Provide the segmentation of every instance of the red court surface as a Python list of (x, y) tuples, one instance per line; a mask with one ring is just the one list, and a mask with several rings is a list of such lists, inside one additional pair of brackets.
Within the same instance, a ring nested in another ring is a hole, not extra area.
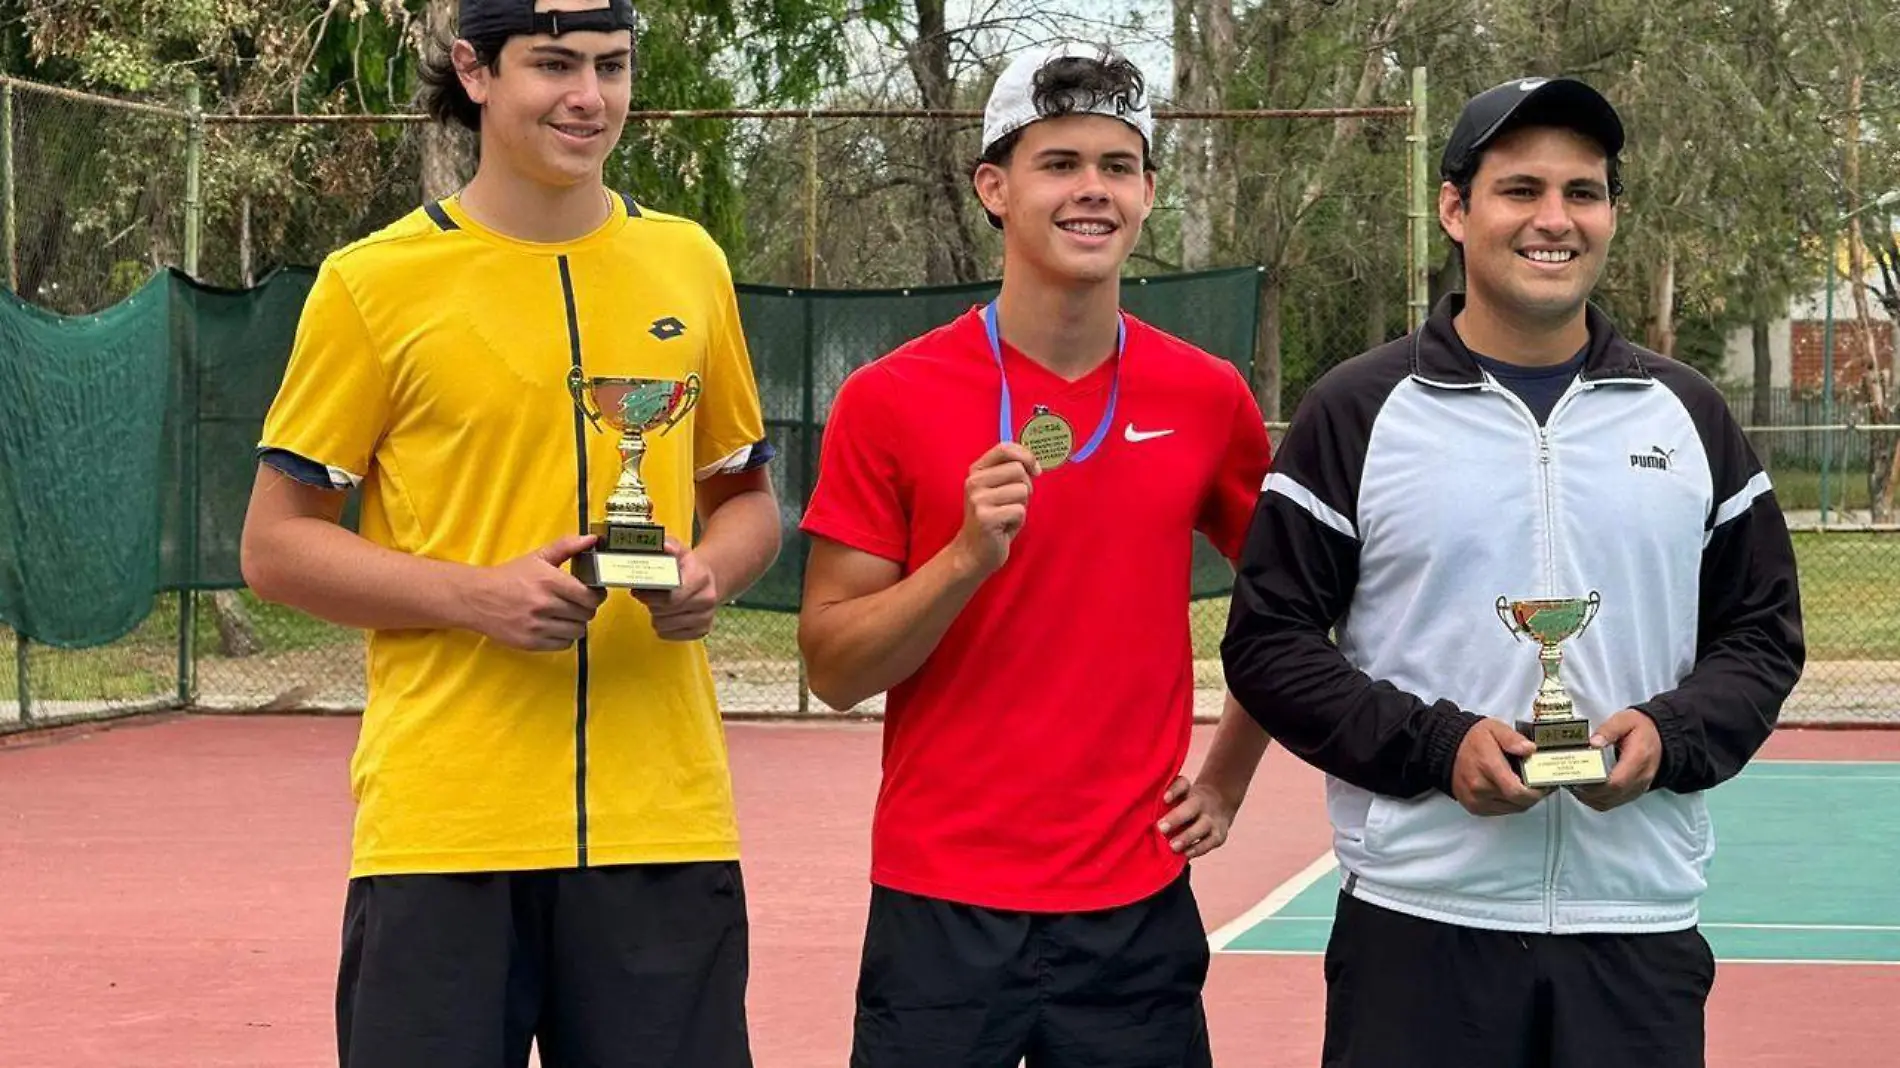
[[(331, 1002), (350, 815), (344, 772), (357, 727), (355, 718), (175, 717), (8, 740), (0, 752), (0, 1066), (7, 1068), (313, 1068), (334, 1063)], [(753, 932), (752, 1027), (759, 1068), (844, 1068), (847, 1058), (858, 943), (867, 901), (868, 826), (880, 754), (876, 724), (733, 724), (731, 732)], [(1900, 967), (1723, 964), (1710, 1010), (1710, 1064), (1716, 1068), (1894, 1064), (1900, 1036)], [(1229, 846), (1196, 866), (1195, 883), (1209, 931), (1232, 919), (1326, 851), (1320, 776), (1277, 749), (1270, 754)], [(1218, 1064), (1272, 1068), (1317, 1066), (1323, 989), (1318, 957), (1221, 956), (1215, 958), (1207, 994)], [(1819, 759), (1900, 760), (1900, 732), (1786, 731), (1770, 742), (1769, 757)], [(1900, 813), (1869, 811), (1864, 818), (1894, 822)], [(1199, 728), (1192, 767), (1211, 732)]]

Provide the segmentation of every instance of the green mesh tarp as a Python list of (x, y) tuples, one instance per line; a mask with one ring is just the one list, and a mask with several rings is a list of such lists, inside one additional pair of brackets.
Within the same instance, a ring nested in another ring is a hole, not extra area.
[[(168, 269), (124, 301), (93, 316), (61, 317), (33, 308), (0, 288), (0, 619), (36, 643), (72, 648), (110, 643), (139, 624), (161, 591), (242, 586), (238, 555), (243, 518), (255, 470), (253, 448), (282, 375), (312, 272), (288, 268), (245, 291), (206, 287)], [(787, 539), (778, 563), (740, 602), (748, 607), (790, 611), (797, 607), (807, 546), (795, 530), (813, 483), (824, 420), (841, 381), (853, 368), (993, 297), (994, 284), (876, 291), (830, 291), (741, 286), (739, 298), (770, 437), (780, 455), (773, 467)], [(1126, 281), (1123, 302), (1131, 313), (1248, 369), (1254, 339), (1258, 275), (1251, 267)], [(1194, 582), (1197, 596), (1225, 593), (1230, 578), (1225, 563), (1200, 540)]]
[(170, 502), (168, 454), (175, 452), (178, 380), (169, 333), (172, 283), (162, 274), (122, 302), (95, 315), (67, 318), (44, 313), (0, 289), (0, 617), (22, 634), (47, 644), (77, 646), (101, 643), (125, 633), (145, 617), (164, 578), (161, 574), (162, 517)]

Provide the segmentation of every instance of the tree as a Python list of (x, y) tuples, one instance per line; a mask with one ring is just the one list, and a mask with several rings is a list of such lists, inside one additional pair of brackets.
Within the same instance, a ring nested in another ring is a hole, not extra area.
[[(1180, 121), (1174, 127), (1174, 192), (1170, 198), (1185, 206), (1180, 223), (1180, 266), (1190, 270), (1213, 265), (1221, 244), (1231, 241), (1234, 223), (1236, 173), (1226, 162), (1231, 158), (1234, 135), (1229, 123), (1210, 119)], [(1225, 106), (1228, 79), (1236, 60), (1236, 26), (1232, 0), (1173, 0), (1174, 107), (1189, 110), (1216, 110)]]
[[(1369, 331), (1340, 329), (1313, 313), (1349, 314), (1368, 305), (1369, 287), (1403, 287), (1403, 152), (1372, 153), (1369, 146), (1377, 128), (1356, 117), (1325, 121), (1276, 121), (1249, 125), (1237, 133), (1233, 164), (1239, 173), (1234, 246), (1238, 254), (1263, 268), (1253, 383), (1259, 404), (1270, 422), (1282, 418), (1290, 338), (1301, 339), (1293, 369), (1296, 387), (1359, 346)], [(1238, 67), (1228, 82), (1231, 106), (1242, 108), (1365, 107), (1403, 97), (1405, 78), (1392, 61), (1394, 47), (1414, 10), (1413, 0), (1343, 0), (1330, 6), (1263, 5), (1245, 12), (1237, 29)], [(1291, 321), (1288, 307), (1311, 320)]]

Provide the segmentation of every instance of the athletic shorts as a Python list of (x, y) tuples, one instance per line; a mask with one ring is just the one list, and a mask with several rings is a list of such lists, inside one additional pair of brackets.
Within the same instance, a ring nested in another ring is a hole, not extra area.
[(391, 875), (352, 879), (346, 898), (336, 1015), (341, 1068), (514, 1068), (526, 1065), (533, 1040), (544, 1068), (587, 1065), (635, 1068), (751, 1068), (744, 1004), (748, 967), (748, 923), (738, 862), (705, 862), (508, 873)]
[(1013, 1068), (1026, 1061), (1027, 1068), (1209, 1068), (1212, 1062), (1201, 994), (1210, 961), (1209, 946), (1186, 871), (1176, 881), (1151, 897), (1124, 907), (1085, 913), (1036, 913), (994, 910), (874, 887), (858, 985), (852, 1068)]
[(1522, 934), (1466, 927), (1422, 919), (1372, 905), (1341, 893), (1324, 964), (1327, 987), (1324, 1068), (1704, 1068), (1704, 1009), (1714, 978), (1714, 958), (1698, 929), (1652, 934)]

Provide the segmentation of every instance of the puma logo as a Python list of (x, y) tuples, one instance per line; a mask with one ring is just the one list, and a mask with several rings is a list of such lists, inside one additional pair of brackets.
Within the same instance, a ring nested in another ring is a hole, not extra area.
[(1665, 450), (1658, 446), (1652, 446), (1648, 453), (1630, 454), (1629, 460), (1631, 468), (1667, 471), (1673, 467), (1673, 450)]

